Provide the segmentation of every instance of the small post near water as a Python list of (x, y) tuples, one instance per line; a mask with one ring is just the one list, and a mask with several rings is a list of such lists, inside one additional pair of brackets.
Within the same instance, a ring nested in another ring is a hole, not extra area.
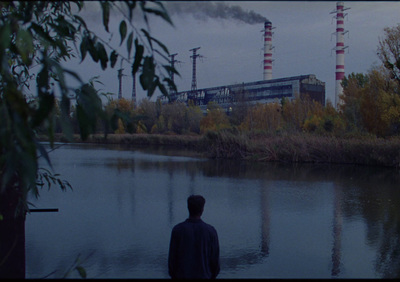
[(57, 212), (60, 210), (57, 208), (44, 208), (40, 209), (29, 209), (30, 212)]

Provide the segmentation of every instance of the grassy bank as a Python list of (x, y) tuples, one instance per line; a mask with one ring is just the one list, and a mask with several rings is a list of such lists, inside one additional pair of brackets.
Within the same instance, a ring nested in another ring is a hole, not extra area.
[(240, 133), (225, 132), (211, 133), (206, 134), (203, 141), (208, 141), (208, 145), (210, 157), (221, 158), (237, 158), (248, 159), (258, 161), (272, 161), (292, 163), (321, 163), (344, 164), (372, 165), (394, 167), (399, 167), (400, 161), (400, 138), (392, 138), (388, 139), (376, 138), (342, 138), (304, 134), (278, 135), (273, 136), (240, 134)]
[[(387, 139), (370, 137), (358, 138), (343, 138), (323, 136), (308, 134), (275, 135), (255, 134), (246, 134), (229, 130), (217, 132), (209, 132), (201, 136), (193, 135), (169, 135), (147, 134), (109, 134), (106, 139), (103, 135), (92, 135), (85, 143), (142, 145), (169, 146), (192, 149), (201, 152), (209, 158), (240, 159), (259, 161), (297, 163), (317, 163), (350, 164), (385, 166), (398, 168), (400, 164), (400, 137)], [(66, 142), (61, 136), (56, 136), (56, 141)], [(81, 142), (78, 136), (74, 136), (74, 142)]]

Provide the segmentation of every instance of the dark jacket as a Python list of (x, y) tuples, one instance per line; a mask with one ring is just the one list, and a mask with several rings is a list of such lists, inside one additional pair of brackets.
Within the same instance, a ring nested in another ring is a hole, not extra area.
[(219, 257), (219, 244), (217, 232), (214, 227), (204, 222), (200, 219), (187, 219), (187, 220), (174, 226), (171, 233), (168, 262), (169, 274), (172, 278), (182, 278), (191, 279), (195, 278), (208, 279), (216, 278), (220, 270)]

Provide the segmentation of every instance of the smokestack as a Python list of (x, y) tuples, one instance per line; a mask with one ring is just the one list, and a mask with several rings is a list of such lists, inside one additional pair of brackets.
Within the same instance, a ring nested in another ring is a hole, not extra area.
[(272, 23), (271, 22), (267, 20), (264, 24), (264, 65), (263, 78), (264, 80), (268, 80), (272, 79), (272, 48), (273, 50), (272, 41), (272, 29), (275, 27), (272, 27)]
[(336, 17), (335, 15), (337, 25), (335, 35), (336, 33), (336, 47), (334, 48), (336, 51), (336, 73), (335, 77), (336, 81), (335, 92), (335, 99), (334, 104), (337, 109), (339, 101), (339, 95), (343, 94), (343, 90), (341, 82), (345, 75), (344, 68), (345, 70), (344, 57), (344, 51), (348, 46), (344, 46), (344, 34), (348, 32), (348, 31), (344, 29), (344, 17), (348, 14), (342, 12), (350, 8), (345, 8), (343, 2), (337, 2), (336, 10), (330, 13), (336, 13)]

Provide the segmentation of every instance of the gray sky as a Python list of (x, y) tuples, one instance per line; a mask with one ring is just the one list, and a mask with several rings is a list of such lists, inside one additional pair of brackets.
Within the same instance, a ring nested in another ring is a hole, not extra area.
[[(215, 1), (231, 8), (224, 10), (224, 18), (219, 18), (212, 8), (217, 6), (210, 2), (203, 2), (203, 8), (191, 0), (165, 4), (171, 16), (174, 28), (156, 17), (150, 17), (151, 34), (167, 46), (171, 54), (178, 53), (175, 58), (183, 63), (175, 65), (181, 76), (174, 76), (179, 91), (190, 90), (192, 78), (191, 48), (201, 47), (197, 52), (204, 57), (197, 60), (197, 89), (238, 83), (263, 80), (263, 18), (270, 20), (275, 28), (272, 43), (275, 48), (273, 52), (273, 79), (314, 73), (318, 79), (326, 83), (326, 97), (332, 101), (334, 96), (335, 74), (335, 66), (336, 62), (334, 48), (336, 44), (334, 33), (336, 29), (336, 22), (331, 12), (336, 9), (336, 1)], [(358, 72), (366, 73), (373, 65), (380, 63), (376, 53), (379, 40), (385, 27), (393, 27), (400, 23), (400, 2), (368, 1), (344, 1), (345, 6), (350, 8), (344, 24), (349, 33), (345, 35), (345, 45), (349, 47), (345, 54), (345, 73)], [(104, 84), (102, 91), (118, 93), (117, 67), (103, 72), (86, 61), (74, 68), (86, 79), (98, 75)], [(122, 86), (124, 98), (131, 98), (132, 84), (129, 68), (125, 63), (124, 77)], [(137, 100), (144, 98), (146, 93), (142, 90), (137, 77)], [(118, 43), (119, 37), (117, 24), (113, 37)], [(114, 22), (119, 23), (118, 17)]]

